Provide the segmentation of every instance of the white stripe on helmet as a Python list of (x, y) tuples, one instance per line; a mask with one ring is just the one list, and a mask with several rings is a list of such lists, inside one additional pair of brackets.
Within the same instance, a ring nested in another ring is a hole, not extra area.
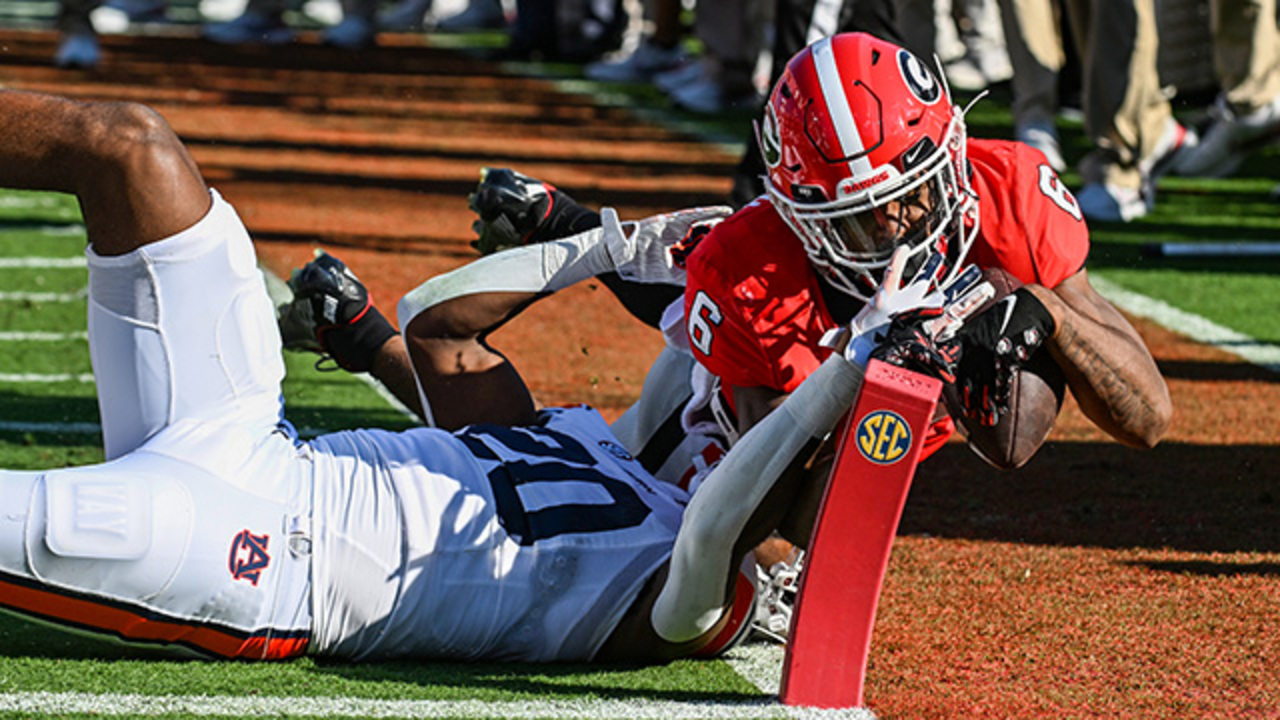
[(864, 155), (865, 147), (852, 114), (832, 48), (832, 43), (830, 37), (820, 41), (813, 46), (812, 54), (820, 85), (830, 118), (845, 157), (859, 156), (849, 161), (849, 168), (853, 177), (865, 177), (871, 173), (872, 165)]

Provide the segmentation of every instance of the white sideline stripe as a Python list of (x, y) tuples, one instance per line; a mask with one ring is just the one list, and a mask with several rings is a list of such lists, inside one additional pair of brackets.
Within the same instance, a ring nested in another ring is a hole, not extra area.
[(1280, 347), (1259, 341), (1247, 335), (1215, 323), (1203, 317), (1179, 309), (1159, 300), (1126, 289), (1101, 277), (1094, 276), (1089, 279), (1096, 290), (1114, 305), (1131, 313), (1153, 321), (1169, 329), (1187, 336), (1195, 340), (1221, 349), (1252, 363), (1280, 373)]
[(776, 696), (779, 692), (782, 667), (785, 651), (785, 646), (770, 642), (746, 642), (735, 648), (725, 655), (723, 659), (737, 674), (763, 692)]
[(796, 718), (865, 720), (868, 716), (864, 710), (832, 710), (786, 707), (769, 700), (753, 701), (700, 702), (620, 700), (542, 700), (538, 701), (422, 700), (388, 700), (335, 697), (263, 697), (191, 695), (158, 696), (64, 692), (16, 692), (0, 694), (0, 710), (38, 715), (91, 714), (104, 716), (185, 714), (201, 716), (411, 718), (494, 718), (529, 719), (558, 718), (592, 720), (614, 718), (621, 720), (736, 720), (740, 718)]
[(75, 340), (87, 340), (87, 332), (83, 331), (64, 333), (34, 331), (30, 332), (21, 332), (17, 331), (9, 332), (0, 331), (0, 341), (11, 341), (15, 342), (26, 341), (52, 341)]
[(62, 268), (87, 268), (87, 260), (83, 257), (66, 257), (62, 258), (52, 257), (9, 257), (0, 259), (0, 269), (31, 268), (57, 269)]
[(27, 292), (0, 292), (0, 301), (19, 302), (72, 302), (84, 300), (87, 296), (87, 290), (83, 290), (73, 293)]

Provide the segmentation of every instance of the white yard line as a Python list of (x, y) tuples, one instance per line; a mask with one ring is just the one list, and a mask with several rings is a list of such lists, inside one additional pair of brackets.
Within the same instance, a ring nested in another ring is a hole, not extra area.
[(10, 332), (0, 331), (0, 342), (47, 341), (87, 340), (87, 331), (61, 333), (34, 331), (26, 332), (16, 331)]
[(21, 268), (44, 269), (87, 268), (87, 259), (82, 257), (10, 257), (0, 258), (0, 269), (16, 269)]
[(1264, 343), (1244, 334), (1217, 324), (1205, 318), (1172, 306), (1162, 301), (1126, 289), (1102, 277), (1092, 276), (1089, 280), (1102, 295), (1116, 306), (1133, 314), (1153, 321), (1162, 326), (1202, 343), (1214, 346), (1252, 363), (1280, 373), (1280, 346)]
[(0, 711), (42, 715), (89, 714), (106, 717), (125, 715), (145, 716), (174, 715), (253, 717), (451, 718), (570, 719), (595, 720), (732, 720), (752, 718), (796, 718), (865, 720), (868, 716), (863, 710), (851, 711), (788, 708), (771, 701), (676, 701), (646, 700), (636, 697), (621, 700), (555, 699), (504, 701), (455, 700), (387, 700), (338, 697), (270, 697), (189, 695), (185, 696), (154, 696), (131, 694), (17, 692), (0, 694)]
[(0, 301), (19, 302), (51, 303), (58, 302), (73, 302), (82, 301), (87, 298), (87, 288), (73, 293), (27, 292), (16, 291), (12, 292), (0, 292)]
[(91, 373), (72, 374), (68, 373), (43, 374), (33, 373), (0, 373), (0, 383), (6, 383), (23, 384), (27, 383), (36, 384), (67, 382), (94, 383), (95, 379)]

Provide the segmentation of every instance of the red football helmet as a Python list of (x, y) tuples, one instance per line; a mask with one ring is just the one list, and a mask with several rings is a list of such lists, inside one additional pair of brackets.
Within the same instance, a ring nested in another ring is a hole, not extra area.
[(757, 133), (767, 168), (766, 188), (769, 199), (803, 243), (813, 265), (835, 288), (866, 301), (874, 294), (895, 247), (905, 244), (912, 248), (909, 273), (934, 249), (947, 258), (937, 280), (941, 283), (957, 273), (977, 231), (977, 202), (968, 182), (964, 112), (952, 104), (948, 90), (918, 58), (902, 48), (864, 33), (847, 33), (820, 40), (795, 55), (772, 91)]

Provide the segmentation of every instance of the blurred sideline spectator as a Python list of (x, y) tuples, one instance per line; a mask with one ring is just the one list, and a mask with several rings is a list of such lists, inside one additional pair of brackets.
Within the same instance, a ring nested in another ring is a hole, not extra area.
[(703, 53), (698, 57), (654, 78), (654, 84), (665, 93), (675, 106), (695, 113), (716, 114), (735, 109), (754, 109), (760, 101), (760, 91), (753, 76), (765, 42), (765, 30), (770, 12), (765, 0), (698, 0), (695, 9), (694, 32), (703, 47)]
[[(289, 8), (289, 0), (249, 0), (241, 16), (228, 21), (209, 24), (202, 29), (204, 37), (215, 42), (232, 45), (242, 44), (281, 45), (293, 42), (296, 33), (285, 23), (284, 14)], [(321, 39), (325, 44), (346, 49), (363, 49), (375, 43), (377, 0), (342, 0), (343, 18), (339, 23), (323, 31)]]
[[(629, 18), (622, 5), (622, 0), (516, 0), (515, 18), (509, 32), (510, 38), (507, 47), (495, 55), (498, 59), (533, 60), (568, 62), (590, 62), (619, 47)], [(473, 0), (468, 12), (477, 7), (476, 2), (497, 2), (497, 0)], [(461, 29), (462, 20), (458, 20), (455, 29)], [(442, 20), (443, 29), (448, 29), (449, 23)]]
[(905, 47), (929, 63), (936, 54), (942, 64), (949, 84), (954, 90), (977, 92), (993, 84), (1008, 81), (1014, 73), (1005, 44), (1001, 7), (996, 0), (919, 0), (895, 0), (898, 25)]
[(1214, 65), (1221, 91), (1209, 111), (1209, 123), (1203, 128), (1199, 145), (1182, 154), (1174, 161), (1173, 170), (1181, 175), (1219, 177), (1233, 174), (1250, 153), (1275, 140), (1280, 132), (1280, 36), (1276, 23), (1276, 0), (1210, 0), (1210, 27), (1214, 43)]
[(683, 32), (680, 21), (682, 6), (681, 0), (646, 0), (643, 4), (644, 24), (639, 41), (629, 53), (622, 56), (595, 61), (584, 67), (584, 74), (587, 78), (601, 82), (634, 83), (651, 82), (656, 75), (674, 69), (684, 63), (688, 57), (682, 46)]
[[(837, 3), (826, 0), (776, 0), (774, 8), (774, 36), (771, 55), (772, 61), (767, 91), (771, 89), (781, 76), (789, 60), (803, 48), (820, 39), (841, 32), (863, 31), (898, 44), (902, 44), (894, 0), (843, 0)], [(766, 169), (753, 131), (746, 139), (744, 153), (734, 174), (729, 203), (738, 209), (764, 193), (762, 178)]]
[(1060, 173), (1067, 168), (1062, 156), (1055, 118), (1059, 110), (1059, 75), (1066, 61), (1060, 17), (1057, 4), (1051, 0), (1000, 0), (999, 4), (1006, 49), (1013, 71), (1011, 81), (1013, 119), (1016, 139), (1041, 151), (1054, 169)]
[(58, 67), (73, 68), (95, 68), (101, 61), (101, 47), (91, 17), (92, 13), (102, 5), (121, 13), (129, 24), (138, 23), (164, 22), (167, 9), (167, 0), (110, 0), (104, 4), (101, 0), (60, 0), (56, 26), (61, 35), (59, 46), (55, 53), (54, 62)]
[[(442, 32), (461, 32), (488, 29), (498, 29), (507, 27), (508, 23), (505, 10), (500, 0), (471, 0), (461, 12), (440, 19), (434, 26), (434, 30)], [(415, 1), (406, 0), (406, 3)]]
[[(762, 94), (755, 75), (766, 41), (765, 32), (770, 21), (772, 9), (767, 0), (698, 0), (694, 13), (693, 32), (702, 47), (701, 55), (691, 56), (682, 48), (683, 29), (680, 23), (681, 0), (649, 0), (643, 7), (646, 26), (636, 47), (628, 54), (591, 63), (583, 69), (589, 79), (610, 82), (650, 82), (667, 96), (674, 106), (696, 113), (716, 114), (735, 109), (756, 108)], [(556, 0), (562, 3), (580, 0)]]
[(1160, 84), (1157, 62), (1158, 40), (1154, 0), (1067, 0), (1066, 4), (1083, 65), (1083, 102), (1085, 129), (1095, 148), (1079, 163), (1083, 186), (1076, 196), (1083, 214), (1093, 220), (1126, 222), (1147, 214), (1155, 203), (1155, 179), (1168, 168), (1178, 153), (1196, 143), (1196, 133), (1185, 128), (1173, 117), (1171, 105)]

